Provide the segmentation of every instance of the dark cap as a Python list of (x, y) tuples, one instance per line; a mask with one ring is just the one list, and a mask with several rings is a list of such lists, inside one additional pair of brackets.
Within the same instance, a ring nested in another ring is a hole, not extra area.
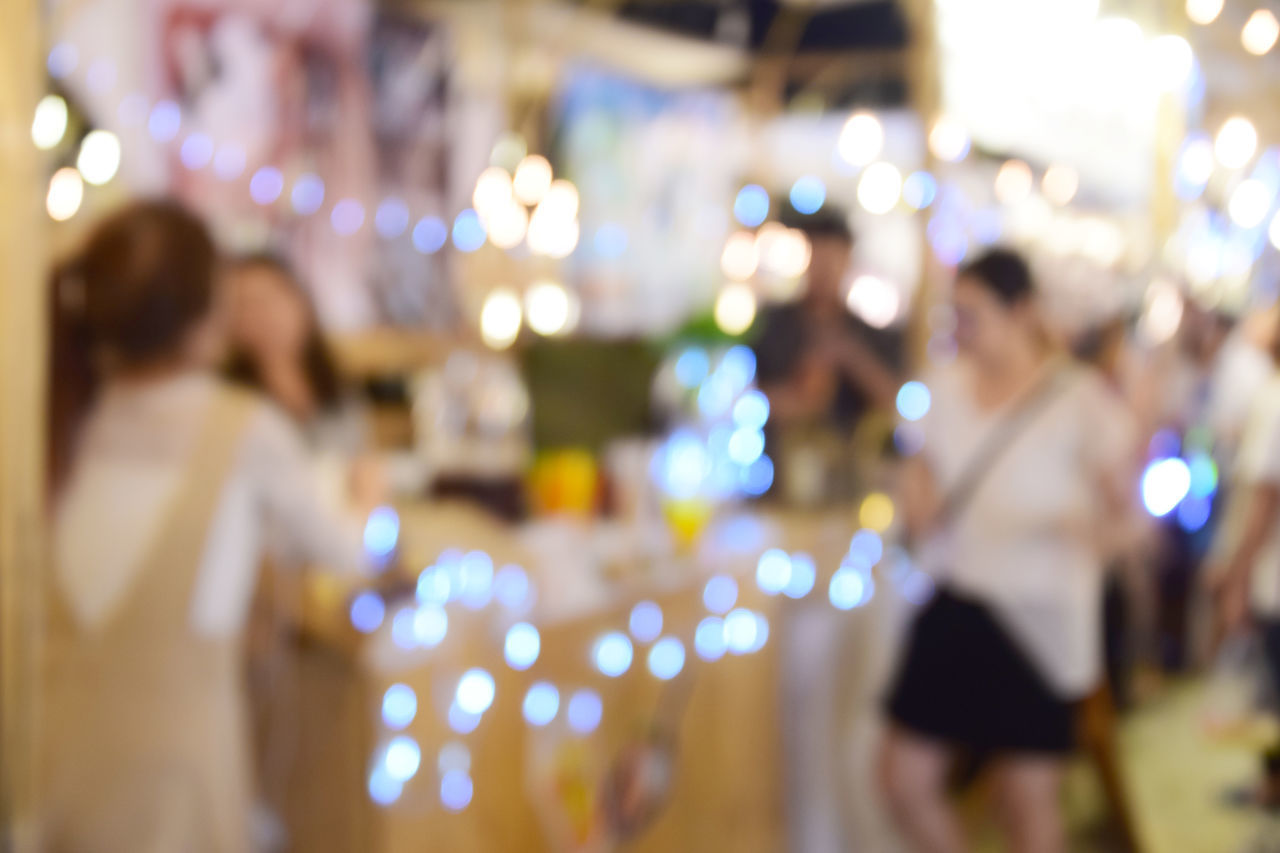
[(837, 238), (851, 244), (855, 242), (855, 236), (849, 224), (847, 212), (831, 204), (826, 204), (813, 214), (803, 214), (796, 211), (789, 205), (784, 206), (781, 218), (783, 225), (800, 230), (811, 240), (818, 238)]

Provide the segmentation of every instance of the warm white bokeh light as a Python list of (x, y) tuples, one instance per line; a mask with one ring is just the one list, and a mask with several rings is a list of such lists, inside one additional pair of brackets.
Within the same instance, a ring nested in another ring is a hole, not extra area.
[(736, 336), (745, 333), (754, 322), (757, 310), (757, 298), (749, 286), (740, 282), (730, 282), (725, 284), (717, 298), (714, 309), (714, 315), (718, 328), (726, 334)]
[(1007, 160), (1000, 168), (996, 175), (994, 187), (997, 200), (1006, 205), (1012, 205), (1022, 201), (1030, 195), (1033, 184), (1033, 174), (1028, 164), (1020, 160)]
[(783, 228), (762, 246), (760, 252), (760, 262), (768, 271), (787, 278), (798, 278), (808, 269), (811, 253), (811, 248), (807, 237), (801, 230), (790, 228)]
[(1156, 346), (1164, 343), (1173, 337), (1180, 325), (1184, 308), (1183, 297), (1176, 286), (1166, 280), (1156, 280), (1149, 288), (1146, 297), (1144, 309), (1138, 324), (1138, 332), (1144, 343), (1150, 346)]
[(1183, 151), (1178, 165), (1179, 173), (1186, 181), (1195, 186), (1201, 187), (1208, 182), (1215, 168), (1214, 145), (1207, 139), (1202, 138), (1194, 140), (1187, 144)]
[(64, 221), (72, 217), (79, 209), (83, 199), (84, 187), (81, 175), (75, 168), (65, 167), (55, 172), (51, 179), (46, 199), (46, 209), (51, 218), (57, 221)]
[(510, 174), (504, 169), (494, 166), (485, 169), (477, 179), (472, 198), (474, 208), (482, 218), (487, 218), (503, 208), (513, 204), (513, 186)]
[(568, 330), (572, 314), (571, 297), (565, 287), (555, 281), (543, 280), (534, 283), (525, 294), (524, 309), (526, 320), (531, 329), (540, 335), (549, 336), (560, 334)]
[(577, 217), (580, 202), (578, 190), (573, 183), (567, 180), (560, 179), (553, 181), (539, 204), (540, 208), (544, 209), (559, 219), (567, 220)]
[(881, 329), (888, 327), (897, 319), (901, 303), (901, 298), (896, 287), (881, 278), (871, 275), (861, 275), (853, 282), (846, 299), (847, 306), (852, 313), (874, 328)]
[(77, 161), (77, 167), (86, 182), (96, 185), (103, 185), (110, 181), (118, 171), (121, 157), (121, 147), (118, 138), (110, 131), (96, 130), (89, 133), (82, 142)]
[(540, 202), (551, 186), (553, 174), (551, 165), (544, 156), (533, 154), (525, 157), (520, 163), (516, 170), (513, 181), (513, 189), (516, 197), (526, 204), (532, 205)]
[(1158, 87), (1167, 91), (1177, 91), (1184, 88), (1190, 80), (1195, 64), (1194, 52), (1186, 39), (1176, 35), (1162, 35), (1152, 40), (1148, 45), (1149, 69)]
[(1249, 53), (1259, 56), (1264, 55), (1272, 49), (1280, 36), (1280, 22), (1269, 9), (1258, 9), (1251, 15), (1241, 32), (1241, 42), (1243, 46)]
[(1219, 163), (1225, 167), (1233, 169), (1243, 167), (1253, 156), (1257, 148), (1258, 138), (1255, 127), (1247, 118), (1236, 116), (1227, 120), (1217, 134), (1214, 145), (1214, 152)]
[(1240, 183), (1231, 194), (1228, 206), (1228, 211), (1233, 223), (1242, 228), (1254, 228), (1262, 222), (1271, 208), (1273, 199), (1266, 185), (1261, 180), (1249, 179)]
[(958, 123), (953, 120), (944, 117), (937, 120), (930, 132), (928, 142), (930, 150), (938, 159), (947, 162), (957, 162), (966, 156), (970, 148), (970, 140), (967, 131)]
[(547, 208), (540, 204), (535, 210), (529, 222), (527, 236), (529, 248), (533, 253), (557, 259), (567, 257), (576, 248), (580, 234), (580, 225), (576, 219), (564, 217), (555, 207)]
[(840, 133), (837, 144), (837, 150), (842, 159), (852, 165), (859, 167), (868, 165), (879, 156), (884, 144), (884, 132), (880, 121), (874, 116), (868, 113), (856, 113), (847, 120)]
[(1224, 0), (1186, 0), (1186, 12), (1190, 20), (1194, 23), (1206, 26), (1216, 20), (1223, 10)]
[(65, 100), (57, 95), (46, 95), (37, 105), (31, 128), (31, 135), (34, 144), (41, 150), (49, 150), (61, 142), (66, 131), (68, 120), (68, 109)]
[(1074, 169), (1064, 165), (1054, 164), (1047, 169), (1042, 181), (1042, 190), (1045, 198), (1054, 204), (1064, 206), (1071, 202), (1078, 190), (1079, 182), (1078, 176)]
[(747, 231), (737, 231), (730, 235), (725, 244), (721, 257), (721, 269), (726, 277), (739, 281), (751, 278), (756, 272), (759, 262), (759, 255), (756, 237)]
[(503, 287), (491, 291), (484, 302), (480, 319), (481, 331), (484, 342), (492, 348), (500, 350), (509, 347), (518, 336), (523, 317), (520, 299), (513, 290)]
[(858, 201), (868, 212), (878, 215), (888, 213), (896, 206), (901, 196), (902, 176), (896, 167), (886, 162), (877, 162), (867, 168), (862, 175), (858, 183), (857, 194)]
[(512, 249), (519, 245), (524, 238), (529, 225), (529, 215), (526, 208), (510, 198), (506, 203), (482, 216), (489, 240), (500, 249)]

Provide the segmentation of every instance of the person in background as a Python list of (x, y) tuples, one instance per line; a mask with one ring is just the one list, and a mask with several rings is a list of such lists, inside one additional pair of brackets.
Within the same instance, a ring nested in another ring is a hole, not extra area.
[(958, 275), (953, 296), (959, 357), (927, 377), (933, 404), (920, 423), (924, 448), (904, 464), (902, 498), (908, 532), (925, 543), (919, 558), (938, 583), (934, 596), (915, 617), (887, 702), (889, 725), (881, 748), (881, 785), (899, 828), (918, 851), (949, 853), (967, 848), (947, 798), (947, 779), (958, 757), (978, 755), (991, 762), (1011, 849), (1027, 853), (1058, 853), (1066, 848), (1059, 797), (1064, 761), (1074, 748), (1075, 704), (1101, 680), (1100, 619), (1105, 521), (1124, 514), (1130, 489), (1131, 443), (1128, 417), (1100, 376), (1055, 354), (1043, 329), (1027, 264), (1013, 252), (993, 250), (965, 266)]
[(232, 265), (229, 277), (231, 359), (227, 368), (230, 378), (262, 391), (295, 419), (315, 450), (353, 457), (365, 450), (368, 438), (364, 413), (355, 398), (344, 389), (337, 367), (326, 344), (307, 291), (285, 262), (274, 255), (262, 254), (243, 257)]
[[(1207, 581), (1215, 595), (1220, 632), (1225, 636), (1245, 630), (1251, 620), (1259, 634), (1273, 694), (1280, 697), (1280, 333), (1275, 333), (1272, 345), (1273, 369), (1271, 377), (1255, 397), (1239, 451), (1233, 478), (1238, 497), (1232, 508), (1240, 513), (1238, 530), (1224, 549), (1226, 557), (1209, 571)], [(1264, 779), (1259, 798), (1264, 805), (1280, 808), (1280, 743), (1273, 745), (1263, 757)]]
[(44, 848), (59, 853), (193, 850), (240, 853), (250, 848), (251, 789), (240, 647), (256, 575), (268, 547), (277, 565), (307, 563), (353, 573), (363, 571), (362, 522), (377, 498), (358, 494), (341, 514), (319, 499), (304, 445), (292, 424), (270, 404), (223, 383), (215, 372), (224, 352), (224, 308), (216, 281), (219, 259), (210, 235), (199, 219), (170, 201), (132, 203), (97, 226), (79, 253), (57, 270), (53, 281), (50, 472), (54, 505), (53, 570), (50, 578), (41, 770)]

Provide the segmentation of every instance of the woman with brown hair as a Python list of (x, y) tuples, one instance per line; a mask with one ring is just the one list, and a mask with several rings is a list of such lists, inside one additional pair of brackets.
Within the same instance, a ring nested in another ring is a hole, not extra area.
[(43, 756), (46, 848), (57, 852), (201, 850), (234, 853), (250, 849), (248, 817), (252, 786), (247, 761), (240, 645), (255, 576), (268, 543), (283, 561), (303, 560), (342, 571), (362, 569), (361, 512), (338, 518), (317, 497), (305, 450), (291, 423), (258, 398), (224, 385), (213, 372), (223, 355), (217, 251), (201, 221), (174, 203), (144, 201), (116, 213), (95, 229), (81, 251), (54, 276), (51, 465), (55, 518), (49, 604)]

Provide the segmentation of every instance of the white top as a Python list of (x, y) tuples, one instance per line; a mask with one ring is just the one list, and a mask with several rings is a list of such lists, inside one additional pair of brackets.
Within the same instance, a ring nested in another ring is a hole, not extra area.
[[(1084, 694), (1097, 682), (1100, 669), (1100, 615), (1103, 560), (1098, 543), (1104, 513), (1100, 485), (1107, 477), (1122, 476), (1131, 468), (1134, 430), (1129, 413), (1098, 373), (1081, 367), (1070, 367), (1058, 390), (1024, 422), (953, 523), (933, 537), (923, 553), (924, 566), (958, 593), (987, 605), (1020, 645), (1051, 687), (1067, 698)], [(932, 394), (931, 408), (921, 422), (925, 443), (922, 453), (941, 495), (948, 495), (1005, 411), (984, 412), (973, 402), (969, 378), (959, 363), (937, 370), (926, 382)]]
[[(219, 384), (213, 376), (195, 373), (132, 388), (108, 388), (88, 418), (72, 471), (57, 508), (54, 537), (55, 579), (73, 614), (87, 627), (103, 624), (124, 601), (174, 493)], [(191, 604), (191, 625), (196, 634), (213, 637), (234, 637), (245, 625), (261, 562), (266, 555), (286, 564), (314, 564), (337, 571), (358, 572), (364, 565), (361, 521), (344, 515), (322, 497), (300, 435), (284, 415), (265, 402), (246, 424), (243, 442), (211, 524)]]
[[(1273, 373), (1272, 377), (1255, 396), (1254, 402), (1237, 458), (1235, 483), (1247, 492), (1249, 488), (1262, 484), (1280, 485), (1280, 373)], [(1261, 615), (1272, 617), (1280, 616), (1280, 526), (1276, 524), (1258, 556), (1251, 575), (1250, 601), (1253, 609)]]

